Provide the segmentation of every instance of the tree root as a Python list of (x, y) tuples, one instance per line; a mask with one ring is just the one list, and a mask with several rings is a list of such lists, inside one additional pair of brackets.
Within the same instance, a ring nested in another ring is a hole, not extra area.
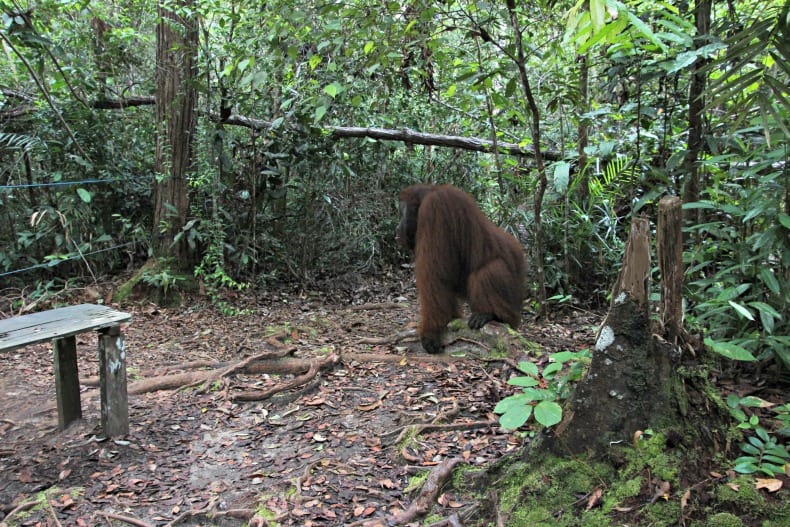
[(334, 366), (340, 359), (339, 355), (333, 353), (320, 360), (309, 362), (309, 370), (304, 374), (295, 378), (289, 382), (270, 388), (263, 390), (255, 390), (238, 393), (233, 395), (231, 399), (235, 401), (257, 401), (266, 399), (280, 392), (296, 388), (307, 384), (314, 379), (321, 370), (330, 366)]
[(432, 505), (438, 497), (442, 487), (451, 477), (452, 471), (457, 464), (464, 462), (463, 458), (457, 457), (445, 459), (440, 463), (432, 468), (418, 496), (409, 506), (406, 510), (387, 518), (387, 525), (403, 525), (414, 521), (418, 518), (425, 516), (430, 510)]

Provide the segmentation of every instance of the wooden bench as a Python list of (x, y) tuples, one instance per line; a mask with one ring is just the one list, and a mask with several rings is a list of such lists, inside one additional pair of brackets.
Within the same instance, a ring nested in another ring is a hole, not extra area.
[(132, 315), (99, 305), (81, 304), (0, 320), (0, 352), (9, 351), (45, 341), (53, 341), (54, 367), (59, 426), (62, 431), (72, 421), (82, 418), (76, 349), (76, 334), (97, 330), (98, 338), (100, 381), (101, 421), (104, 433), (107, 437), (126, 435), (129, 429), (127, 395), (126, 354), (123, 336), (119, 325), (130, 320)]

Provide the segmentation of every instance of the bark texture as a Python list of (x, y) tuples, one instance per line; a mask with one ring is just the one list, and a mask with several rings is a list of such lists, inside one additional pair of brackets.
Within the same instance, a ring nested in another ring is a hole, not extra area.
[(605, 321), (599, 333), (591, 364), (586, 377), (578, 386), (565, 412), (563, 420), (546, 443), (552, 451), (562, 454), (574, 454), (589, 453), (596, 457), (604, 456), (610, 447), (623, 442), (630, 443), (635, 431), (659, 426), (663, 417), (675, 408), (669, 401), (671, 373), (668, 354), (655, 351), (653, 344), (648, 311), (648, 277), (650, 270), (650, 226), (647, 219), (635, 218), (632, 223), (622, 270), (613, 291), (613, 301)]
[(155, 159), (155, 168), (159, 179), (154, 192), (153, 248), (157, 256), (172, 257), (176, 264), (188, 265), (189, 250), (185, 240), (174, 243), (175, 237), (182, 231), (189, 208), (187, 177), (193, 161), (193, 141), (196, 125), (196, 108), (197, 92), (195, 86), (196, 69), (195, 58), (198, 36), (195, 18), (185, 17), (179, 13), (194, 13), (193, 0), (179, 0), (173, 5), (160, 2), (158, 9), (160, 21), (157, 27), (157, 76), (156, 117), (157, 129)]

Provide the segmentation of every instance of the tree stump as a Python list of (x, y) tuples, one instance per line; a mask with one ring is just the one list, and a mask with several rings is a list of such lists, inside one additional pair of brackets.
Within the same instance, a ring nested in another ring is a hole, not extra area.
[(603, 455), (615, 444), (631, 442), (635, 431), (659, 425), (661, 420), (673, 406), (668, 404), (671, 392), (669, 359), (667, 354), (656, 352), (652, 339), (648, 306), (648, 278), (650, 270), (650, 224), (646, 218), (633, 218), (622, 270), (613, 289), (611, 306), (597, 339), (592, 361), (586, 377), (580, 382), (565, 409), (563, 421), (548, 435), (544, 445), (557, 454), (573, 454), (588, 453), (596, 457)]

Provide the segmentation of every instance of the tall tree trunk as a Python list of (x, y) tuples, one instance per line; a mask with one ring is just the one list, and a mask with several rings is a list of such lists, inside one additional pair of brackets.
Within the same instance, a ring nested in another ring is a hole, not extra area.
[[(698, 58), (693, 65), (693, 71), (689, 88), (688, 106), (689, 110), (689, 128), (687, 152), (683, 163), (684, 175), (683, 201), (687, 203), (699, 200), (700, 184), (700, 176), (697, 162), (703, 146), (703, 114), (705, 103), (703, 96), (706, 85), (706, 74), (701, 70), (707, 62), (704, 58)], [(697, 0), (694, 9), (697, 33), (695, 44), (696, 49), (704, 46), (709, 32), (712, 0)], [(687, 220), (698, 223), (700, 209), (688, 209), (687, 214)]]
[(156, 138), (155, 167), (158, 177), (154, 192), (153, 250), (157, 257), (171, 257), (175, 265), (184, 267), (190, 263), (189, 246), (183, 236), (177, 241), (177, 235), (182, 232), (189, 209), (187, 175), (193, 164), (193, 142), (196, 126), (196, 108), (197, 93), (195, 87), (196, 68), (195, 61), (198, 39), (197, 25), (194, 15), (184, 13), (194, 13), (193, 0), (179, 0), (174, 3), (159, 3), (158, 8), (159, 22), (157, 27), (156, 112)]
[(540, 114), (529, 81), (526, 69), (526, 61), (522, 38), (522, 30), (519, 23), (515, 0), (507, 0), (507, 6), (510, 17), (511, 28), (514, 33), (516, 48), (516, 65), (518, 69), (522, 88), (531, 116), (531, 132), (535, 155), (535, 162), (538, 175), (538, 185), (535, 192), (533, 206), (535, 226), (535, 238), (534, 242), (535, 260), (535, 271), (538, 288), (537, 293), (537, 299), (542, 307), (546, 298), (545, 275), (543, 256), (543, 240), (541, 215), (542, 211), (542, 203), (547, 185), (547, 178), (541, 148)]

